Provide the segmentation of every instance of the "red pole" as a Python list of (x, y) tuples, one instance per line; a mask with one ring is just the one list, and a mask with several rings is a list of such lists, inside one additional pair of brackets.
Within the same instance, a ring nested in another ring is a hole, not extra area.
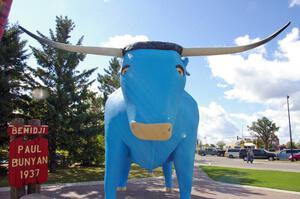
[(0, 0), (0, 41), (3, 35), (6, 23), (7, 23), (10, 10), (12, 2), (12, 0)]

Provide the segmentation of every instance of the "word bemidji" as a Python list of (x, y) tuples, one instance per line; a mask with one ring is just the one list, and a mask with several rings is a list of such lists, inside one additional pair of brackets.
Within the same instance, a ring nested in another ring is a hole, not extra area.
[(13, 135), (34, 134), (32, 135), (37, 134), (47, 134), (48, 128), (47, 126), (42, 126), (44, 125), (38, 126), (25, 125), (23, 126), (13, 126), (9, 127), (11, 128), (11, 134)]

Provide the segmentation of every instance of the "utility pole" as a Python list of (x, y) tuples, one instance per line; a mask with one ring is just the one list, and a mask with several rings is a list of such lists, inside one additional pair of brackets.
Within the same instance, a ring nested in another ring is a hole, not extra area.
[(293, 156), (293, 144), (292, 140), (291, 125), (290, 118), (289, 103), (289, 97), (287, 94), (287, 104), (288, 114), (289, 128), (290, 139), (291, 157), (292, 155), (291, 161), (294, 161)]

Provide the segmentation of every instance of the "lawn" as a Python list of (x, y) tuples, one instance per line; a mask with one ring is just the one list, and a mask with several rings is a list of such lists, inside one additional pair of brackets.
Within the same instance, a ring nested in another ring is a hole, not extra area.
[(275, 171), (265, 170), (244, 169), (236, 168), (221, 167), (213, 166), (201, 166), (200, 168), (206, 173), (207, 173), (209, 177), (217, 181), (235, 184), (255, 186), (259, 187), (263, 187), (300, 192), (300, 173), (292, 172)]
[[(102, 167), (74, 167), (72, 168), (62, 168), (58, 169), (56, 173), (49, 173), (47, 184), (62, 183), (82, 182), (87, 181), (102, 181), (104, 178), (104, 168)], [(142, 178), (151, 177), (162, 176), (162, 169), (160, 168), (156, 169), (151, 173), (144, 169), (141, 169), (138, 165), (132, 164), (131, 169), (129, 176), (129, 178)], [(0, 176), (0, 187), (3, 187), (8, 186), (7, 177), (8, 176)]]

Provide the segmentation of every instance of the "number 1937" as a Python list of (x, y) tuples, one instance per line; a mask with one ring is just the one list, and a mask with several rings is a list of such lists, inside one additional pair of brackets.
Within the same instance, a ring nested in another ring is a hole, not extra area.
[(32, 169), (30, 170), (24, 170), (20, 172), (21, 174), (21, 179), (25, 179), (30, 178), (38, 177), (39, 173), (40, 170), (38, 169)]

